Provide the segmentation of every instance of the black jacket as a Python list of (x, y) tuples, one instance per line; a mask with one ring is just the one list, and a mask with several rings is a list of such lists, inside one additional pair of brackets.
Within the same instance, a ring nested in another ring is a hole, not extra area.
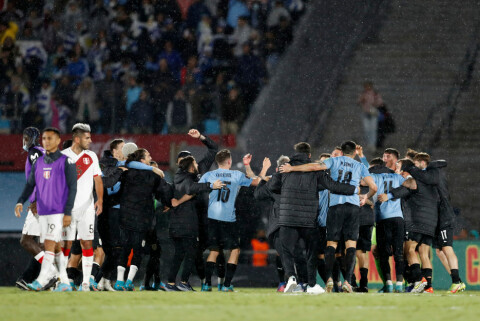
[[(318, 192), (322, 190), (327, 189), (337, 194), (348, 195), (354, 194), (356, 187), (352, 185), (340, 183), (335, 181), (324, 171), (318, 171), (316, 172), (294, 172), (278, 175), (274, 175), (267, 185), (271, 191), (281, 194), (280, 202), (279, 223), (280, 226), (298, 227), (317, 228), (317, 222), (319, 199)], [(311, 163), (310, 157), (303, 153), (293, 155), (291, 158), (290, 164), (294, 166), (304, 164)]]
[(425, 172), (417, 168), (412, 168), (409, 173), (418, 181), (420, 181), (428, 185), (432, 185), (436, 186), (439, 197), (439, 219), (438, 224), (440, 230), (454, 226), (455, 216), (453, 209), (450, 203), (450, 197), (448, 189), (448, 183), (445, 170), (447, 163), (444, 159), (430, 162)]
[(141, 232), (145, 232), (152, 228), (155, 211), (154, 208), (154, 197), (161, 200), (163, 204), (167, 203), (169, 185), (159, 176), (152, 172), (143, 170), (130, 169), (122, 175), (121, 184), (121, 188), (119, 192), (121, 196), (120, 203), (120, 225), (126, 229)]
[[(438, 194), (436, 186), (423, 183), (422, 181), (416, 180), (417, 190), (411, 191), (408, 202), (408, 206), (411, 211), (411, 223), (407, 230), (410, 232), (415, 232), (431, 236), (435, 236), (438, 220)], [(405, 195), (408, 195), (403, 186), (393, 190), (392, 195), (396, 198), (400, 198), (399, 191)], [(416, 171), (414, 167), (405, 170), (410, 173)], [(405, 219), (405, 212), (404, 217)]]
[[(268, 237), (280, 228), (279, 222), (280, 202), (280, 194), (274, 193), (267, 187), (267, 181), (262, 180), (256, 188), (254, 192), (254, 198), (259, 201), (263, 200), (268, 202), (268, 224), (266, 232), (267, 237)], [(274, 176), (278, 176), (282, 174), (279, 173), (275, 173)]]
[(401, 205), (405, 226), (405, 232), (407, 233), (411, 231), (413, 226), (412, 213), (412, 209), (414, 208), (414, 204), (412, 200), (412, 195), (414, 192), (414, 190), (411, 190), (403, 186), (399, 186), (391, 191), (392, 194), (395, 199), (401, 199)]
[[(192, 237), (196, 238), (198, 236), (199, 228), (199, 222), (196, 207), (196, 196), (190, 200), (181, 204), (173, 210), (170, 217), (169, 232), (171, 237)], [(199, 177), (195, 174), (178, 169), (174, 177), (174, 186), (175, 190), (174, 195), (176, 199), (180, 199), (185, 194), (191, 195), (203, 192), (211, 192), (210, 183), (198, 183)]]

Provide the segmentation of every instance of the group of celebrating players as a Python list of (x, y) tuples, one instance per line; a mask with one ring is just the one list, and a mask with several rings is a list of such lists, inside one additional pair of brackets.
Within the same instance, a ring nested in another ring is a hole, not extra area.
[[(457, 259), (452, 247), (454, 214), (449, 198), (444, 161), (431, 161), (429, 155), (411, 150), (401, 160), (397, 150), (390, 148), (385, 150), (383, 157), (367, 161), (360, 146), (351, 141), (345, 142), (330, 154), (322, 154), (317, 162), (312, 162), (310, 144), (302, 142), (295, 145), (293, 157), (280, 156), (274, 175), (266, 176), (272, 162), (265, 157), (260, 174), (255, 175), (250, 166), (252, 157), (249, 153), (243, 158), (246, 174), (232, 169), (232, 157), (229, 150), (219, 150), (215, 142), (193, 128), (188, 134), (204, 143), (209, 150), (199, 162), (186, 150), (177, 155), (177, 169), (172, 184), (165, 181), (164, 174), (152, 159), (148, 151), (122, 139), (114, 139), (100, 161), (89, 148), (91, 141), (90, 125), (77, 123), (72, 129), (72, 139), (65, 142), (60, 150), (60, 134), (56, 128), (45, 128), (41, 135), (38, 129), (31, 127), (24, 129), (23, 149), (28, 152), (25, 168), (27, 182), (15, 208), (15, 216), (20, 217), (25, 201), (30, 201), (20, 244), (33, 256), (29, 265), (16, 282), (17, 287), (25, 290), (42, 291), (50, 289), (57, 291), (134, 291), (134, 280), (145, 253), (150, 253), (141, 290), (194, 291), (188, 280), (194, 268), (201, 280), (201, 291), (212, 291), (212, 277), (216, 269), (219, 291), (234, 292), (232, 283), (240, 253), (239, 231), (236, 223), (235, 200), (241, 186), (255, 186), (255, 199), (268, 202), (268, 239), (278, 254), (276, 262), (280, 280), (278, 292), (303, 292), (317, 294), (328, 292), (368, 292), (368, 252), (373, 251), (378, 271), (384, 282), (383, 292), (433, 293), (430, 248), (434, 245), (437, 254), (452, 278), (450, 292), (455, 293), (465, 290), (465, 284), (460, 280)], [(168, 233), (174, 248), (173, 256), (165, 259), (169, 262), (168, 279), (164, 284), (159, 275), (161, 250), (156, 227), (169, 210)], [(392, 282), (389, 256), (394, 258), (396, 283)], [(358, 286), (355, 279), (354, 268), (358, 263), (361, 277)], [(317, 271), (326, 285), (323, 289), (317, 282)], [(218, 168), (209, 172), (214, 161)], [(204, 261), (204, 252), (208, 249), (208, 258)], [(39, 146), (40, 134), (43, 148)]]

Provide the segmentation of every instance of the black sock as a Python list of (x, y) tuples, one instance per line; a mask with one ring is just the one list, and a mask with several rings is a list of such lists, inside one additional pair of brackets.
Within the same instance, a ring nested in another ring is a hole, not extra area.
[(98, 263), (97, 262), (93, 262), (92, 266), (91, 275), (95, 277), (100, 269), (100, 267)]
[(215, 268), (215, 262), (211, 262), (207, 261), (206, 263), (205, 270), (205, 284), (211, 286), (211, 280), (213, 273), (213, 272)]
[(38, 276), (40, 272), (41, 268), (41, 263), (39, 263), (36, 259), (32, 257), (27, 268), (23, 273), (20, 278), (24, 280), (25, 282), (30, 283), (34, 281)]
[(285, 273), (282, 262), (281, 261), (280, 256), (277, 256), (276, 259), (276, 263), (277, 273), (279, 278), (279, 282), (284, 282), (285, 280)]
[(326, 264), (325, 259), (320, 259), (318, 260), (317, 269), (320, 276), (326, 285), (327, 280), (326, 277)]
[(368, 269), (366, 268), (360, 268), (360, 273), (361, 277), (360, 282), (360, 287), (368, 287)]
[(227, 263), (225, 280), (224, 285), (225, 287), (229, 287), (234, 276), (236, 269), (237, 265), (235, 264)]
[(356, 259), (356, 249), (355, 247), (351, 247), (346, 250), (345, 261), (345, 270), (344, 279), (351, 284), (352, 282), (352, 276), (354, 271)]
[(422, 274), (422, 275), (427, 281), (427, 287), (431, 287), (432, 285), (432, 269), (426, 268), (421, 270)]
[(412, 264), (411, 267), (410, 272), (411, 270), (411, 277), (412, 283), (416, 282), (421, 281), (422, 277), (420, 266), (420, 264)]
[(217, 276), (220, 278), (225, 278), (226, 273), (225, 258), (223, 255), (217, 257), (216, 268), (217, 266)]
[(349, 283), (353, 286), (351, 287), (358, 287), (358, 286), (355, 273), (352, 273), (351, 278), (351, 282)]
[(411, 267), (408, 265), (406, 265), (404, 271), (404, 278), (407, 282), (408, 283), (412, 283), (411, 276)]
[(98, 282), (102, 279), (103, 276), (103, 273), (101, 269), (99, 267), (99, 269), (95, 275), (94, 274), (95, 282), (99, 283)]
[(459, 276), (459, 272), (458, 269), (451, 269), (451, 273), (452, 283), (460, 283), (461, 281)]
[(328, 282), (329, 277), (330, 278), (331, 278), (333, 273), (335, 260), (335, 248), (331, 246), (327, 246), (327, 248), (325, 250), (325, 266), (326, 272), (325, 277)]

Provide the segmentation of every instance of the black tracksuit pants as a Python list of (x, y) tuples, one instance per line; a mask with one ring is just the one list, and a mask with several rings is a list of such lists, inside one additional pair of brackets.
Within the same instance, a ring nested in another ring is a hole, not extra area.
[(299, 239), (303, 239), (306, 247), (307, 265), (307, 271), (308, 285), (313, 287), (316, 283), (317, 263), (317, 254), (320, 238), (318, 234), (318, 229), (314, 228), (298, 227), (291, 227), (281, 226), (279, 235), (282, 249), (282, 256), (286, 277), (287, 278), (293, 276), (297, 277), (295, 270), (295, 256), (297, 244)]
[(173, 258), (168, 276), (168, 283), (175, 283), (178, 272), (183, 261), (183, 266), (181, 278), (181, 282), (188, 282), (191, 272), (195, 264), (195, 260), (197, 255), (198, 242), (196, 238), (185, 237), (180, 238), (174, 237), (172, 239), (174, 245), (175, 253)]

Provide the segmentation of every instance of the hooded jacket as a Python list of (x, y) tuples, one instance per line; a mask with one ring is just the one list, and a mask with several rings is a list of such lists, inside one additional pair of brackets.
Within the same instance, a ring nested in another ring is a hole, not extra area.
[[(195, 238), (198, 236), (199, 226), (199, 221), (196, 208), (196, 196), (190, 200), (185, 202), (174, 208), (170, 216), (169, 233), (171, 237), (190, 237)], [(199, 178), (198, 178), (197, 174), (188, 172), (181, 169), (178, 169), (174, 177), (174, 189), (175, 187), (174, 195), (176, 199), (179, 199), (186, 194), (191, 195), (198, 194), (204, 192), (211, 192), (210, 183), (198, 183)]]

